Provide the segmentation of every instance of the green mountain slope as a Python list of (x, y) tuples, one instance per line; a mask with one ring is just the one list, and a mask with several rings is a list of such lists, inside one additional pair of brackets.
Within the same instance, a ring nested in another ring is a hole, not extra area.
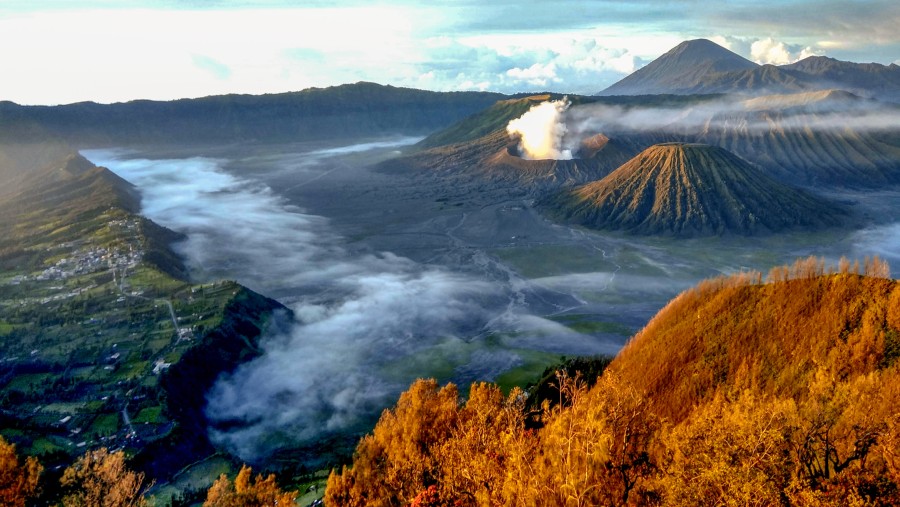
[(280, 304), (229, 281), (194, 286), (187, 281), (183, 264), (168, 246), (181, 236), (137, 215), (139, 199), (131, 185), (73, 152), (58, 161), (21, 172), (27, 176), (18, 191), (0, 198), (0, 433), (27, 454), (39, 456), (48, 467), (68, 463), (87, 450), (106, 446), (138, 455), (137, 463), (161, 482), (185, 466), (215, 452), (207, 438), (203, 414), (204, 394), (218, 376), (258, 353), (255, 343), (275, 314), (287, 312)]

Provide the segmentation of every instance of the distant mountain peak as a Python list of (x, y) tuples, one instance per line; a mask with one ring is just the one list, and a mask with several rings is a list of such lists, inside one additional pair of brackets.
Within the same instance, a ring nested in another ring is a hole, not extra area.
[(842, 89), (866, 98), (900, 102), (900, 66), (892, 64), (846, 62), (825, 56), (812, 56), (788, 65), (758, 65), (709, 40), (696, 39), (681, 43), (647, 65), (604, 90), (598, 95), (711, 94), (733, 93), (757, 95), (764, 94), (779, 94), (826, 89)]
[(699, 61), (715, 61), (732, 62), (736, 66), (744, 68), (751, 68), (757, 66), (754, 63), (707, 39), (695, 39), (682, 42), (660, 57), (660, 59), (665, 58), (679, 58), (683, 60), (688, 59)]
[(696, 39), (681, 43), (647, 65), (606, 89), (603, 95), (628, 95), (676, 93), (693, 90), (714, 75), (738, 71), (755, 70), (758, 65), (709, 40), (703, 39)]

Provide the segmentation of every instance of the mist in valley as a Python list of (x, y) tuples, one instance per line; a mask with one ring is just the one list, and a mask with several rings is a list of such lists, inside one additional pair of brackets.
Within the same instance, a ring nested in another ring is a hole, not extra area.
[[(207, 158), (173, 159), (128, 158), (134, 155), (120, 151), (82, 151), (95, 163), (109, 167), (141, 189), (143, 213), (158, 223), (187, 235), (187, 239), (175, 246), (198, 281), (229, 278), (289, 305), (297, 321), (291, 329), (264, 337), (262, 357), (239, 368), (233, 375), (221, 379), (209, 395), (208, 416), (228, 429), (213, 433), (213, 439), (247, 460), (257, 460), (284, 446), (311, 444), (328, 436), (363, 430), (416, 377), (433, 376), (462, 383), (490, 379), (523, 364), (522, 352), (533, 351), (550, 355), (614, 353), (622, 343), (580, 334), (560, 324), (533, 314), (528, 294), (547, 291), (541, 287), (515, 286), (446, 266), (423, 264), (389, 252), (361, 253), (349, 251), (342, 245), (347, 242), (326, 218), (310, 213), (290, 203), (261, 181), (236, 176), (223, 171), (224, 160)], [(391, 146), (378, 143), (308, 152), (307, 160)], [(541, 301), (555, 310), (579, 304), (573, 296), (554, 293), (559, 302)]]

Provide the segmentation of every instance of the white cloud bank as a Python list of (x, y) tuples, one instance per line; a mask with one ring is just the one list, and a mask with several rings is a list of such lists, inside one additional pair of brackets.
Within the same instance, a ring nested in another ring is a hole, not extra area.
[(771, 38), (767, 38), (752, 42), (750, 49), (750, 55), (752, 60), (760, 64), (766, 64), (781, 65), (793, 63), (811, 56), (821, 56), (825, 52), (819, 49), (815, 49), (809, 46), (803, 47), (795, 45), (789, 45), (783, 42), (777, 41)]

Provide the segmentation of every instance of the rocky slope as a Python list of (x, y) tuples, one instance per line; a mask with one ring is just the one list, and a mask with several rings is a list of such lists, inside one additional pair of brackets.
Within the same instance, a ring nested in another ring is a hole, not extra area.
[(601, 180), (560, 193), (543, 201), (542, 206), (550, 215), (566, 221), (600, 229), (619, 229), (642, 234), (669, 234), (681, 236), (732, 234), (748, 235), (794, 228), (812, 228), (838, 224), (842, 213), (829, 204), (776, 182), (745, 161), (723, 149), (707, 145), (676, 143), (666, 143), (651, 146)]

